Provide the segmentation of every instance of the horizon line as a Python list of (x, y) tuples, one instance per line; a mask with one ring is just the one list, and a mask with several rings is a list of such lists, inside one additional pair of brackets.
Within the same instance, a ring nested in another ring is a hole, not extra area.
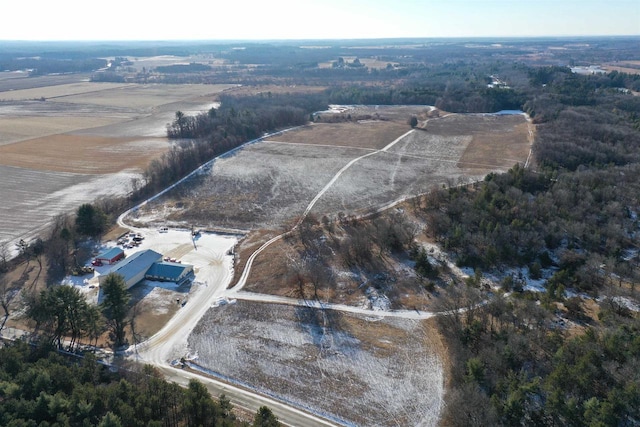
[(469, 36), (414, 36), (380, 37), (361, 37), (357, 38), (351, 37), (317, 38), (231, 38), (227, 39), (217, 38), (205, 38), (165, 39), (161, 38), (153, 39), (137, 39), (133, 38), (129, 39), (4, 39), (0, 38), (0, 42), (27, 43), (87, 43), (104, 42), (115, 43), (119, 42), (132, 43), (146, 43), (171, 42), (175, 43), (196, 42), (209, 42), (225, 43), (248, 42), (308, 42), (357, 41), (377, 41), (390, 40), (401, 41), (424, 40), (463, 40), (486, 39), (555, 39), (582, 38), (640, 38), (640, 33), (638, 34), (591, 34), (587, 35), (583, 34), (573, 35), (491, 35)]

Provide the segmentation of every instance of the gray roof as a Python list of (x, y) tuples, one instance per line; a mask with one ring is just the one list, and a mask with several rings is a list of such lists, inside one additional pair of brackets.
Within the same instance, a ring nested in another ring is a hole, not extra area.
[(113, 273), (117, 273), (124, 277), (126, 283), (142, 271), (145, 272), (156, 262), (162, 260), (162, 255), (150, 249), (137, 252), (129, 256), (109, 270), (106, 274)]

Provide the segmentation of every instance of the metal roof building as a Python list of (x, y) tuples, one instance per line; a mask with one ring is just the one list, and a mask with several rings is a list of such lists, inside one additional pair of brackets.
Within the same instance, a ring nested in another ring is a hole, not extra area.
[(149, 249), (133, 253), (123, 261), (117, 264), (104, 274), (99, 277), (99, 282), (101, 286), (105, 277), (110, 273), (115, 273), (120, 275), (124, 278), (127, 290), (128, 289), (144, 279), (147, 272), (153, 264), (162, 260), (162, 255), (150, 249)]
[(166, 281), (175, 282), (180, 285), (193, 277), (193, 266), (186, 264), (162, 261), (163, 262), (157, 262), (152, 265), (146, 273), (145, 278), (151, 280)]
[(194, 274), (192, 265), (173, 262), (168, 262), (162, 261), (162, 255), (150, 249), (133, 253), (123, 261), (113, 266), (110, 270), (99, 276), (99, 283), (101, 286), (108, 273), (115, 273), (120, 275), (124, 278), (127, 290), (144, 279), (160, 281), (166, 281), (175, 282), (180, 285), (193, 278)]

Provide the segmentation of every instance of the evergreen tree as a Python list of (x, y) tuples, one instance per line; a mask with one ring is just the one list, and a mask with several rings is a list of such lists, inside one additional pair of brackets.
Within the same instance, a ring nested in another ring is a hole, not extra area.
[(125, 328), (127, 324), (128, 303), (130, 297), (123, 277), (116, 273), (109, 273), (101, 287), (104, 297), (103, 301), (101, 304), (102, 310), (107, 320), (107, 325), (111, 332), (113, 343), (116, 348), (125, 344)]
[(106, 230), (107, 224), (107, 218), (105, 213), (99, 208), (90, 204), (83, 204), (78, 208), (75, 221), (76, 229), (81, 235), (94, 237), (100, 235)]

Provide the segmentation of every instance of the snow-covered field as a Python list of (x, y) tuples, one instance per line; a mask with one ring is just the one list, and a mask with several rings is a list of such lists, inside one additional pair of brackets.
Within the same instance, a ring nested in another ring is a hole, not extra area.
[[(468, 158), (462, 168), (460, 162), (478, 133), (486, 136), (500, 123), (508, 141), (513, 123), (526, 123), (524, 118), (472, 115), (455, 115), (430, 120), (427, 131), (417, 130), (406, 134), (395, 143), (391, 140), (378, 147), (390, 146), (376, 153), (371, 147), (364, 147), (361, 140), (353, 137), (359, 125), (366, 131), (366, 124), (333, 124), (328, 127), (319, 125), (302, 128), (284, 136), (278, 136), (243, 147), (230, 155), (219, 158), (205, 172), (194, 177), (142, 209), (141, 214), (176, 223), (247, 230), (277, 227), (299, 216), (324, 186), (332, 180), (341, 168), (358, 158), (331, 186), (317, 201), (312, 212), (320, 217), (328, 215), (363, 213), (385, 206), (400, 199), (421, 194), (446, 183), (456, 184), (481, 179), (488, 173), (506, 170), (505, 164), (512, 166), (511, 160), (498, 158), (474, 162)], [(528, 143), (521, 133), (515, 133), (511, 136), (516, 144)], [(345, 147), (354, 141), (354, 148)], [(519, 161), (525, 162), (526, 152)], [(323, 141), (321, 136), (326, 134), (327, 140)]]
[[(15, 247), (14, 243), (22, 239), (29, 241), (42, 234), (52, 219), (58, 214), (73, 212), (80, 205), (104, 197), (127, 194), (130, 190), (132, 178), (141, 178), (144, 164), (131, 166), (128, 157), (147, 152), (158, 153), (163, 144), (170, 145), (163, 139), (166, 135), (166, 125), (172, 121), (178, 109), (187, 114), (196, 114), (215, 105), (213, 95), (236, 85), (151, 85), (97, 83), (65, 80), (65, 84), (58, 84), (54, 79), (49, 86), (40, 79), (32, 79), (33, 88), (21, 82), (13, 89), (10, 81), (4, 81), (0, 94), (0, 146), (11, 147), (11, 162), (0, 156), (0, 175), (4, 184), (0, 187), (0, 243), (6, 242), (12, 251)], [(67, 157), (41, 160), (38, 155), (42, 152), (32, 147), (35, 140), (44, 148), (65, 138), (76, 143), (83, 138), (108, 138), (112, 143), (92, 152), (89, 160), (80, 152), (86, 141), (79, 145), (78, 153), (70, 152)], [(82, 173), (90, 161), (110, 165), (107, 174), (97, 166), (86, 174)], [(119, 154), (120, 162), (112, 168), (114, 154)], [(26, 161), (25, 165), (20, 163), (21, 158)], [(33, 101), (43, 98), (47, 101)]]
[(401, 319), (367, 320), (363, 317), (327, 310), (323, 311), (311, 308), (239, 301), (212, 309), (202, 319), (189, 338), (189, 349), (195, 357), (194, 362), (219, 376), (335, 420), (344, 425), (371, 426), (436, 426), (442, 404), (444, 381), (442, 366), (425, 331), (429, 326), (420, 321)]
[[(132, 178), (142, 176), (138, 171), (123, 171), (117, 174), (101, 175), (90, 175), (60, 172), (39, 171), (0, 165), (0, 174), (3, 180), (0, 190), (0, 242), (14, 242), (22, 238), (28, 241), (39, 235), (56, 215), (73, 211), (83, 203), (91, 202), (101, 197), (126, 194), (130, 189)], [(14, 249), (12, 243), (9, 248)]]
[[(303, 213), (310, 200), (318, 193), (337, 171), (352, 159), (367, 152), (359, 149), (306, 146), (272, 143), (257, 143), (246, 147), (231, 155), (217, 159), (206, 173), (194, 177), (163, 197), (141, 208), (139, 214), (151, 218), (155, 217), (155, 223), (168, 220), (178, 224), (197, 224), (201, 226), (223, 227), (241, 229), (255, 229), (278, 226), (288, 219)], [(173, 199), (178, 203), (165, 203)]]

